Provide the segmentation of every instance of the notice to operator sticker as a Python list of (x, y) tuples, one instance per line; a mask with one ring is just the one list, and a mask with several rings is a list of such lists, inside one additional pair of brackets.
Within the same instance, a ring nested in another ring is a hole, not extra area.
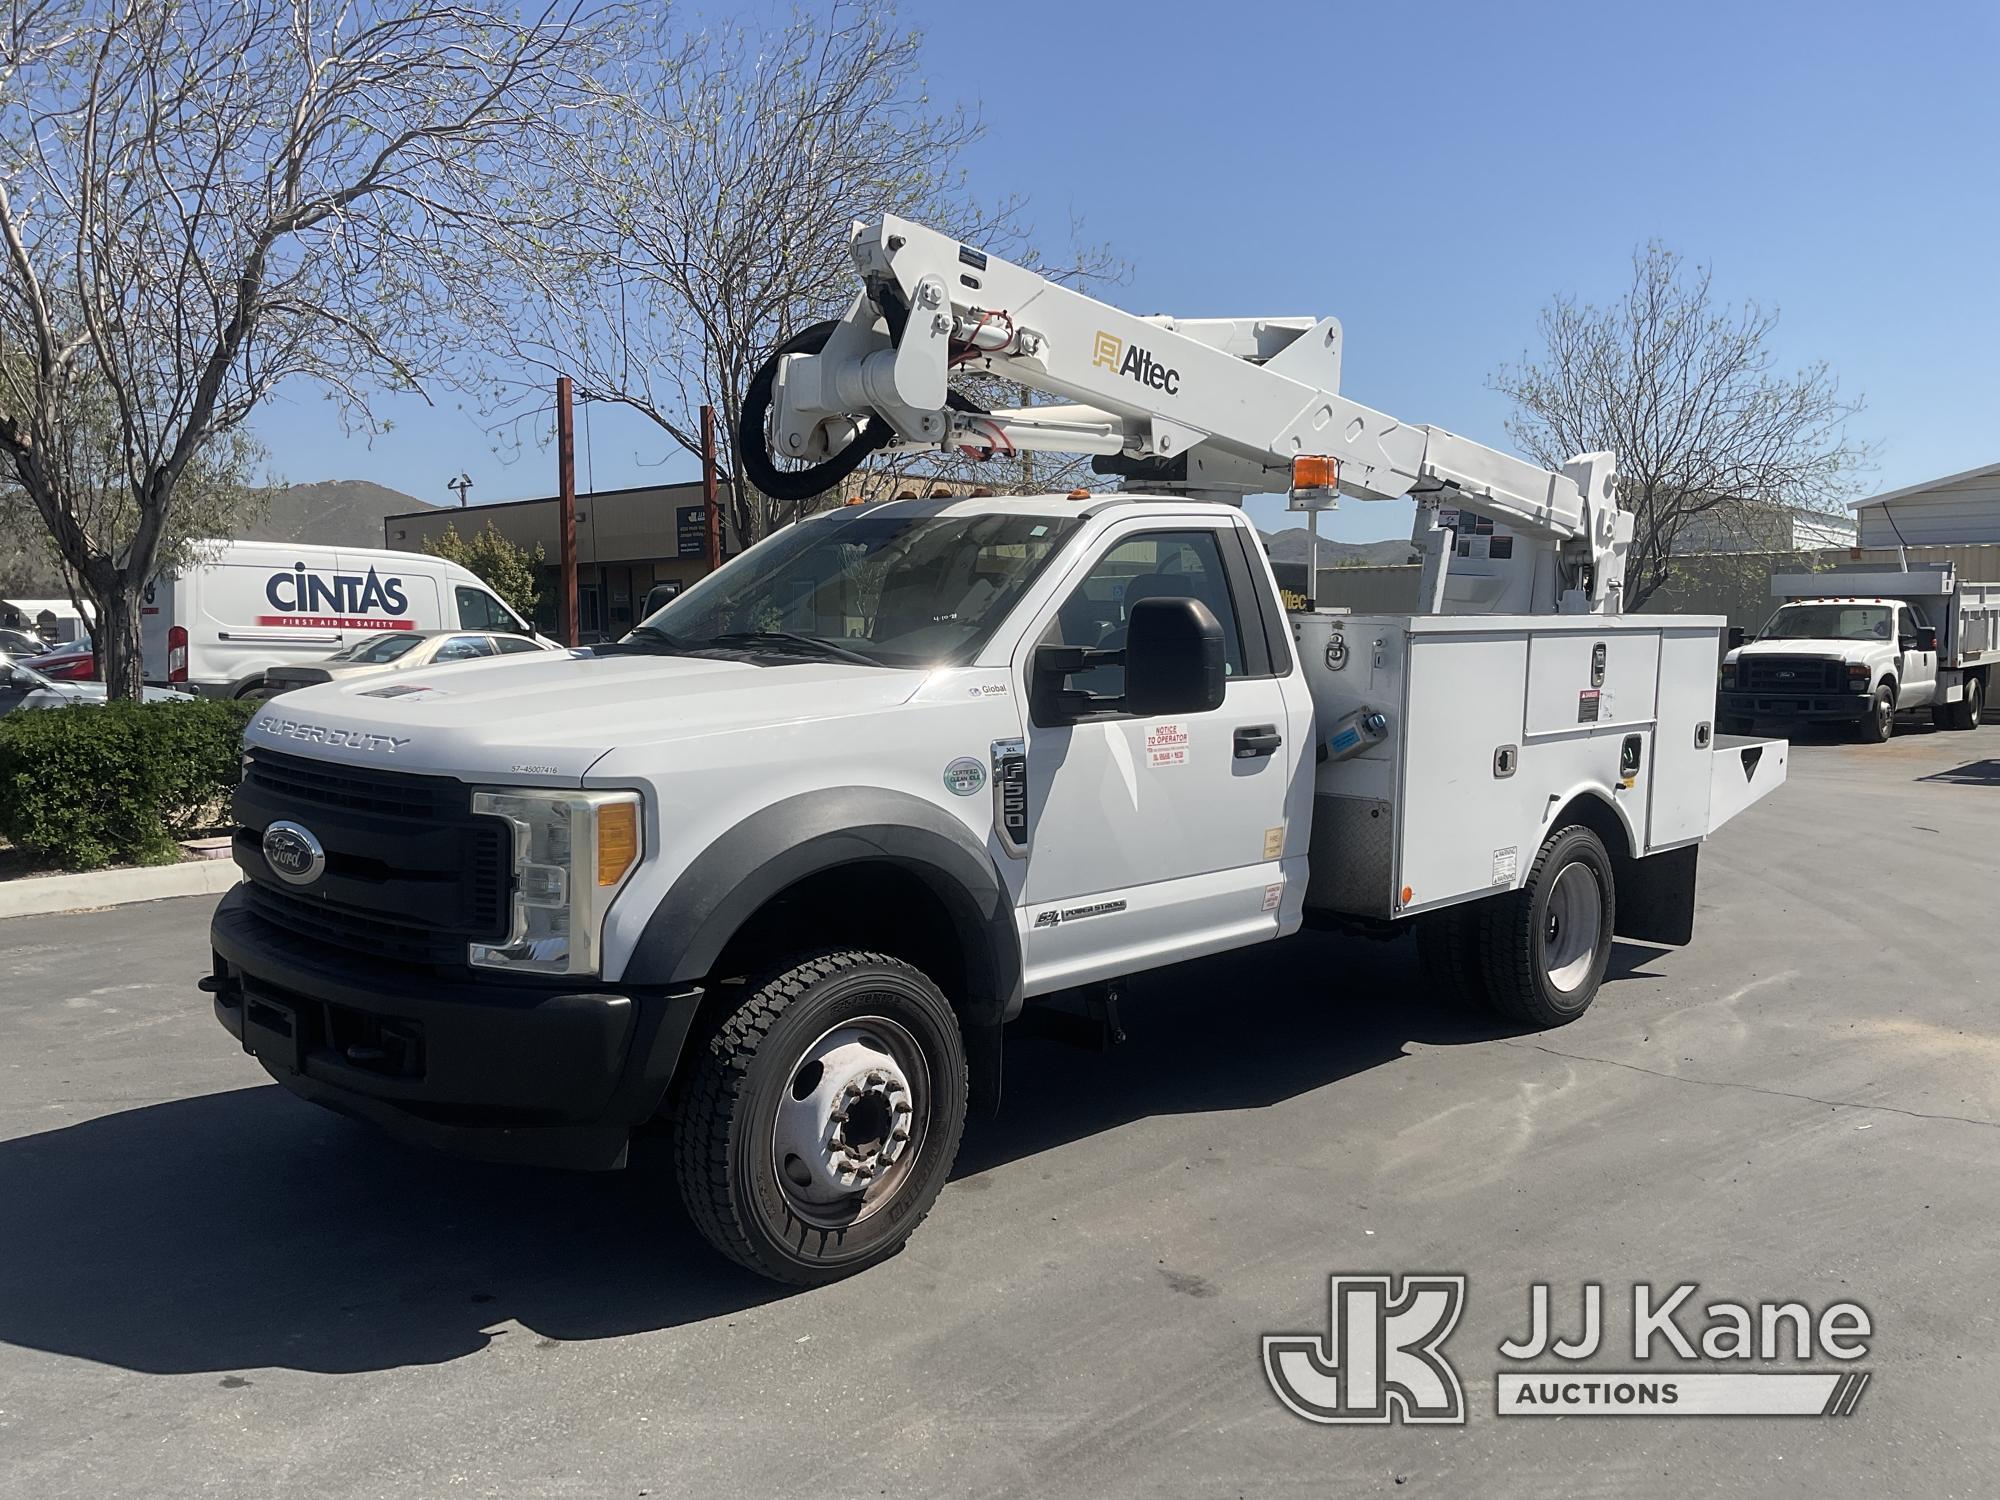
[(1187, 763), (1189, 734), (1183, 725), (1176, 723), (1160, 723), (1149, 728), (1145, 737), (1149, 767), (1179, 766)]

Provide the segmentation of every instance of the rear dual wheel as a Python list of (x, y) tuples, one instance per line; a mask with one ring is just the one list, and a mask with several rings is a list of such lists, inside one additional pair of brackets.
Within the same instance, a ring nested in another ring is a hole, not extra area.
[(1540, 1028), (1562, 1025), (1585, 1013), (1596, 996), (1608, 964), (1616, 918), (1615, 890), (1610, 859), (1598, 835), (1581, 824), (1558, 829), (1543, 845), (1521, 889), (1425, 915), (1418, 924), (1419, 957), (1427, 979), (1457, 1001), (1482, 1006), (1513, 1020)]
[(1979, 727), (1982, 720), (1983, 702), (1983, 682), (1977, 677), (1968, 677), (1963, 684), (1961, 700), (1944, 707), (1945, 718), (1943, 726), (1956, 730), (1971, 730)]

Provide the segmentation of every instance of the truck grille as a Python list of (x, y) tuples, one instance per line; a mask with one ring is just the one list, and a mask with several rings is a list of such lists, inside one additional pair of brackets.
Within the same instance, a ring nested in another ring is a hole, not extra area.
[[(232, 843), (235, 860), (249, 878), (249, 903), (262, 917), (300, 936), (348, 950), (419, 965), (462, 965), (468, 942), (497, 940), (507, 931), (511, 893), (508, 828), (498, 820), (470, 813), (470, 788), (450, 778), (355, 767), (260, 750), (249, 760), (234, 802), (240, 829)], [(325, 871), (308, 886), (280, 881), (262, 853), (263, 832), (280, 818), (308, 828), (326, 849)]]
[(1777, 694), (1794, 694), (1841, 691), (1845, 685), (1845, 668), (1842, 663), (1803, 657), (1747, 656), (1738, 659), (1743, 671), (1741, 686), (1748, 690)]

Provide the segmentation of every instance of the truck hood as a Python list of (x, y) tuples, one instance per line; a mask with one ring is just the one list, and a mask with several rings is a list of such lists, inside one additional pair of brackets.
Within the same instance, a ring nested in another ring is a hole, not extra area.
[(595, 656), (581, 652), (519, 656), (318, 684), (292, 691), (261, 706), (246, 732), (246, 744), (375, 768), (532, 784), (574, 785), (610, 749), (689, 738), (765, 724), (805, 722), (879, 711), (908, 701), (927, 680), (924, 671), (766, 658), (759, 662), (652, 655)]
[(1729, 652), (1725, 660), (1732, 661), (1753, 657), (1800, 657), (1856, 663), (1871, 664), (1895, 652), (1892, 643), (1885, 641), (1868, 642), (1837, 639), (1813, 639), (1809, 638), (1750, 642)]

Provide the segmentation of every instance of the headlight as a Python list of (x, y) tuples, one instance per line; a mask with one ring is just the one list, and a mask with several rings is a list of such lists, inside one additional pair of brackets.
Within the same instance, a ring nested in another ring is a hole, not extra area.
[(1866, 691), (1872, 682), (1872, 669), (1865, 663), (1849, 663), (1846, 669), (1849, 691)]
[(1734, 662), (1725, 662), (1720, 666), (1719, 681), (1721, 687), (1728, 688), (1734, 688), (1737, 668)]
[(511, 827), (513, 890), (509, 934), (496, 944), (470, 944), (468, 959), (475, 966), (548, 974), (593, 975), (599, 971), (602, 924), (608, 908), (642, 853), (637, 792), (580, 792), (516, 789), (477, 791), (472, 798), (472, 812), (501, 818)]

